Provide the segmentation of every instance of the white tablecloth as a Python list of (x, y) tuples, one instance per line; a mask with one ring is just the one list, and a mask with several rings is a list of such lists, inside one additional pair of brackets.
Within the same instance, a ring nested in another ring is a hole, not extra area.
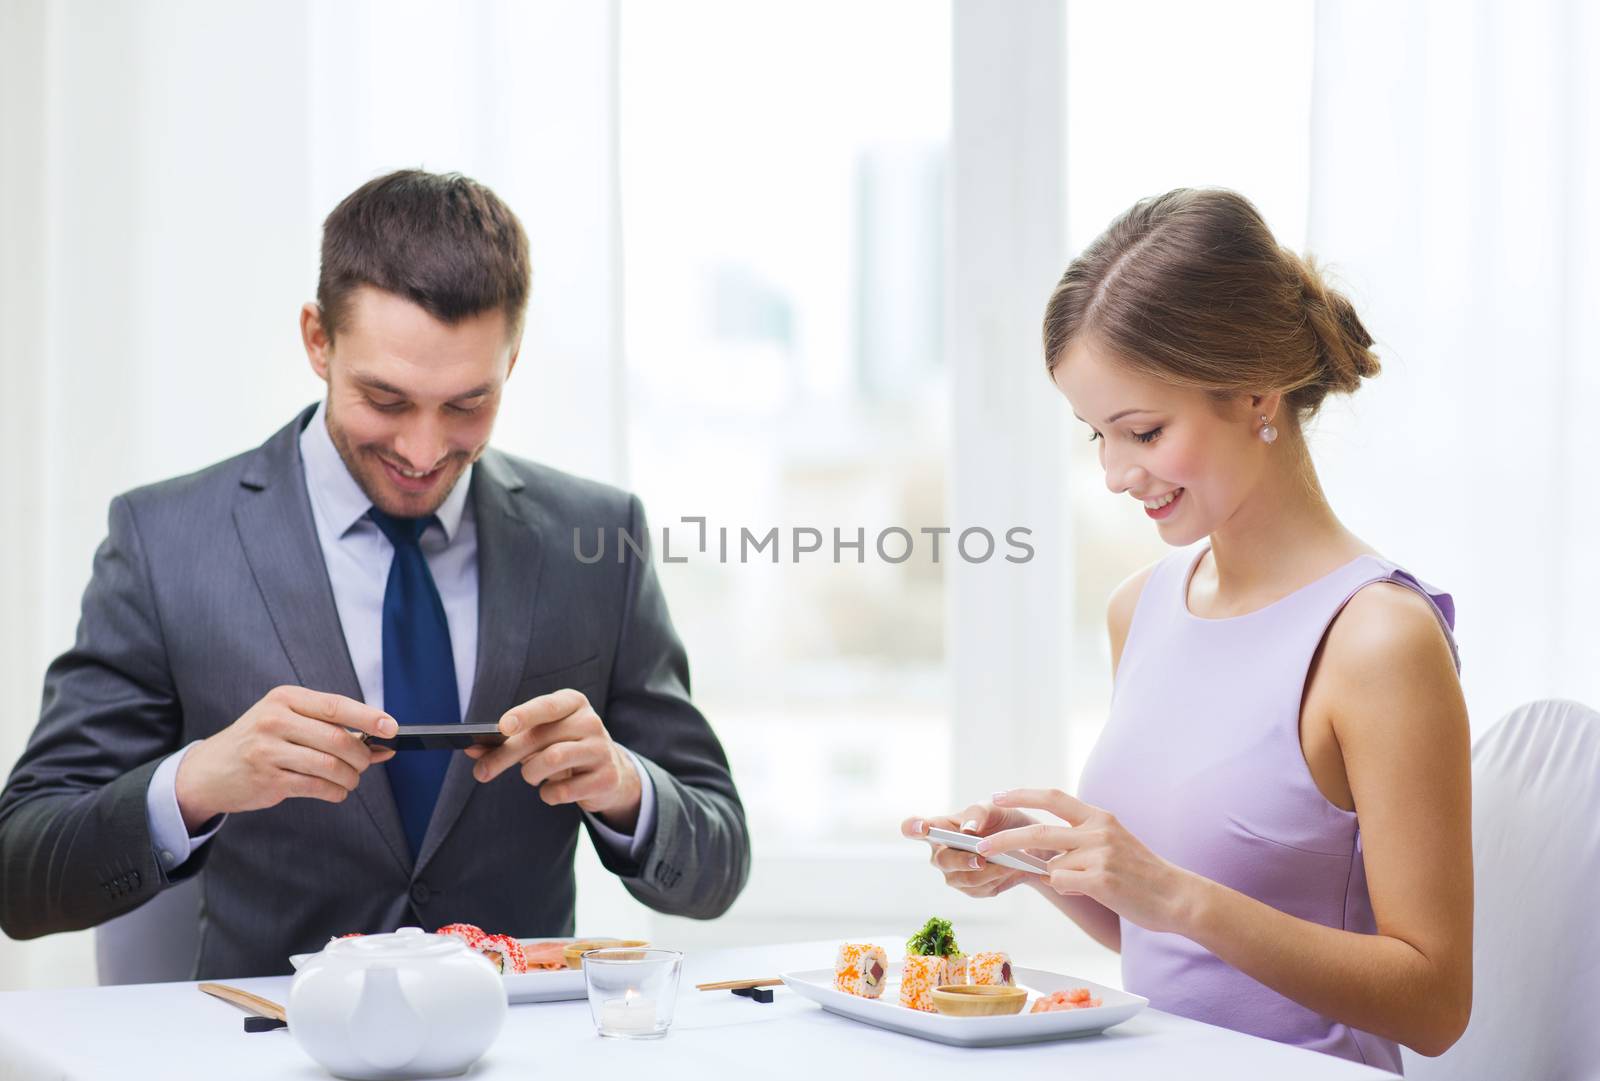
[[(1095, 1081), (1250, 1081), (1393, 1078), (1386, 1072), (1150, 1010), (1102, 1035), (1027, 1046), (975, 1049), (953, 1048), (882, 1030), (830, 1014), (781, 987), (769, 1005), (721, 992), (697, 992), (693, 983), (763, 976), (829, 965), (837, 943), (823, 942), (697, 953), (687, 956), (673, 1030), (660, 1041), (615, 1041), (597, 1037), (585, 1001), (512, 1006), (497, 1045), (466, 1075), (474, 1080), (637, 1077), (649, 1081), (699, 1081), (743, 1075), (754, 1081), (837, 1077), (843, 1065), (852, 1076), (879, 1077), (1048, 1079), (1079, 1078)], [(285, 1029), (247, 1035), (242, 1029), (243, 1012), (184, 983), (0, 993), (0, 1081), (99, 1079), (169, 1081), (176, 1079), (325, 1079), (329, 1076), (302, 1052)], [(282, 1003), (287, 999), (288, 976), (226, 981)]]

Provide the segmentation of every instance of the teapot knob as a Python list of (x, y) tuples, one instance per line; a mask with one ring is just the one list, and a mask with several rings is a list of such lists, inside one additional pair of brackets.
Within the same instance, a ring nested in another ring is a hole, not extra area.
[(400, 984), (398, 970), (392, 966), (380, 965), (366, 969), (360, 997), (348, 1020), (349, 1043), (358, 1055), (376, 1069), (395, 1070), (412, 1061), (421, 1049), (425, 1032), (424, 1022), (408, 1001)]

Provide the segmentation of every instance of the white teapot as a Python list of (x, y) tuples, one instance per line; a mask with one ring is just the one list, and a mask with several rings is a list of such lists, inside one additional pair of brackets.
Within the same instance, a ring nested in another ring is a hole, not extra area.
[(455, 937), (427, 934), (417, 927), (405, 927), (393, 933), (337, 939), (301, 966), (291, 985), (287, 1006), (290, 1033), (308, 1055), (336, 1076), (361, 1081), (455, 1076), (466, 1071), (484, 1054), (500, 1034), (508, 1007), (503, 979), (488, 960)]

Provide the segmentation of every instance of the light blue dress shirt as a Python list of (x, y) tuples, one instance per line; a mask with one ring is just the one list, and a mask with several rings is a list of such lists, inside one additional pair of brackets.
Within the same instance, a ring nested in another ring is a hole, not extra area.
[[(366, 514), (372, 505), (346, 467), (327, 431), (324, 402), (301, 434), (299, 446), (315, 524), (346, 642), (365, 703), (383, 709), (382, 610), (394, 547)], [(478, 572), (475, 518), (469, 497), (472, 466), (461, 476), (419, 541), (445, 609), (463, 715), (471, 698), (476, 667), (478, 622)], [(178, 767), (195, 744), (190, 744), (167, 758), (156, 770), (147, 791), (147, 812), (155, 855), (165, 870), (173, 871), (221, 828), (221, 821), (201, 835), (191, 836), (184, 825), (175, 790)], [(619, 833), (594, 816), (588, 816), (598, 837), (614, 850), (636, 860), (653, 823), (655, 795), (652, 779), (630, 750), (642, 787), (641, 806), (633, 835)]]

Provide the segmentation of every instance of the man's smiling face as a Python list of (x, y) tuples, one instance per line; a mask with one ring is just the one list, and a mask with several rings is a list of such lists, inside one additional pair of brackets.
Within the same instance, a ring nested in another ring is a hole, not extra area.
[(495, 308), (450, 324), (443, 323), (414, 303), (391, 293), (368, 286), (359, 288), (349, 299), (335, 342), (328, 341), (316, 304), (307, 304), (301, 314), (302, 336), (314, 370), (328, 385), (327, 420), (330, 436), (352, 476), (377, 508), (397, 517), (423, 517), (434, 513), (489, 441), (504, 385), (516, 361), (518, 342), (508, 340), (506, 315)]

